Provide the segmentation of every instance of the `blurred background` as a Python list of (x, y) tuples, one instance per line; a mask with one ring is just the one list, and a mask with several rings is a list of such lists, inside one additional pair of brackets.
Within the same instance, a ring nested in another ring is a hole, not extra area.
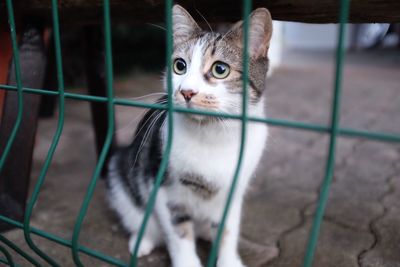
[[(400, 241), (400, 145), (357, 138), (339, 137), (334, 179), (316, 255), (314, 266), (323, 267), (400, 267), (399, 245)], [(294, 267), (301, 264), (321, 182), (323, 178), (329, 138), (324, 134), (287, 128), (271, 127), (271, 137), (264, 157), (246, 197), (240, 246), (241, 253), (248, 266)], [(330, 121), (330, 111), (335, 68), (334, 55), (338, 25), (332, 24), (310, 24), (286, 22), (274, 22), (274, 32), (270, 52), (271, 68), (265, 93), (268, 117), (328, 125)], [(400, 32), (398, 24), (349, 24), (347, 28), (346, 49), (341, 115), (341, 126), (400, 135)], [(32, 217), (31, 225), (69, 239), (81, 204), (96, 163), (96, 152), (88, 102), (66, 99), (66, 121), (61, 139)], [(115, 80), (115, 95), (122, 98), (153, 102), (158, 96), (148, 95), (163, 91), (161, 80), (165, 56), (165, 32), (162, 25), (147, 24), (139, 26), (115, 25), (113, 29), (113, 49)], [(104, 195), (104, 183), (100, 180), (89, 208), (80, 237), (80, 244), (125, 261), (129, 259), (127, 235), (107, 205)], [(84, 66), (81, 59), (86, 52), (81, 42), (83, 31), (79, 29), (62, 30), (62, 45), (67, 91), (85, 94)], [(35, 143), (31, 188), (39, 175), (57, 125), (57, 109), (53, 112), (43, 111)], [(144, 110), (132, 107), (116, 106), (117, 127), (115, 133), (119, 145), (129, 143)], [(33, 237), (36, 243), (64, 266), (73, 266), (70, 250), (39, 237)], [(168, 257), (165, 249), (160, 249), (140, 261), (140, 266), (168, 266)], [(21, 230), (9, 230), (5, 236), (28, 251)], [(103, 262), (81, 255), (87, 266), (108, 266)], [(200, 254), (206, 255), (209, 244), (199, 243)], [(30, 266), (19, 256), (18, 261), (23, 266)]]
[[(150, 24), (135, 26), (121, 24), (113, 28), (113, 45), (114, 71), (117, 76), (122, 76), (134, 71), (155, 72), (160, 71), (164, 68), (165, 54), (165, 30), (164, 25)], [(278, 67), (282, 62), (282, 58), (286, 52), (300, 50), (308, 52), (329, 53), (335, 50), (338, 26), (334, 24), (316, 24), (274, 21), (274, 31), (270, 53), (270, 59), (273, 67)], [(347, 51), (354, 53), (365, 51), (381, 51), (398, 50), (400, 45), (400, 24), (391, 23), (369, 23), (365, 24), (347, 24), (345, 47)], [(69, 55), (65, 59), (65, 65), (64, 70), (67, 76), (67, 83), (74, 85), (85, 82), (78, 78), (83, 72), (81, 56), (83, 52), (82, 41), (83, 30), (73, 30), (72, 32), (63, 34), (63, 51)], [(230, 25), (216, 25), (216, 29), (226, 29)], [(203, 28), (207, 30), (207, 26), (203, 21)]]

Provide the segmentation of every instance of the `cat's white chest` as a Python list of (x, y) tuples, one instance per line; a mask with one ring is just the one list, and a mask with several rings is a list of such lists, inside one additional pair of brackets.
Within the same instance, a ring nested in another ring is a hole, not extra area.
[[(185, 120), (176, 120), (174, 123), (174, 134), (172, 148), (169, 160), (169, 172), (173, 179), (190, 174), (196, 175), (216, 186), (225, 190), (229, 187), (235, 172), (239, 156), (240, 150), (241, 136), (240, 127), (222, 129), (218, 128), (214, 129), (213, 128), (203, 129), (195, 125), (191, 128), (183, 124)], [(241, 174), (242, 182), (246, 184), (249, 177), (253, 172), (262, 154), (265, 144), (267, 136), (267, 129), (265, 125), (257, 124), (249, 124), (248, 131), (243, 158)]]
[(235, 133), (226, 133), (214, 132), (214, 128), (208, 131), (199, 127), (200, 128), (193, 127), (189, 129), (184, 125), (184, 121), (176, 120), (172, 148), (170, 156), (170, 174), (176, 177), (187, 174), (195, 174), (219, 186), (224, 186), (226, 177), (232, 176), (239, 153), (239, 137), (233, 138), (232, 135), (238, 135)]
[(176, 175), (190, 173), (200, 175), (204, 177), (204, 179), (210, 180), (217, 184), (221, 183), (224, 177), (231, 175), (233, 164), (237, 158), (238, 148), (236, 144), (229, 145), (219, 144), (212, 145), (199, 142), (189, 138), (181, 136), (175, 140), (170, 158), (170, 168)]

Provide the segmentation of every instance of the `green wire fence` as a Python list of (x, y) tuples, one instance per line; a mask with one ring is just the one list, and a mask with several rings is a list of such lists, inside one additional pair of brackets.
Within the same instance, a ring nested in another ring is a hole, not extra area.
[[(58, 125), (45, 161), (26, 208), (23, 224), (0, 214), (0, 221), (23, 230), (26, 242), (37, 255), (52, 266), (61, 266), (57, 262), (38, 247), (31, 238), (32, 234), (39, 236), (71, 249), (72, 258), (77, 266), (84, 266), (80, 258), (81, 253), (116, 266), (137, 266), (137, 252), (156, 199), (157, 193), (167, 166), (173, 140), (173, 112), (188, 113), (242, 120), (240, 155), (238, 159), (234, 177), (228, 195), (215, 241), (212, 246), (207, 264), (208, 267), (213, 267), (216, 261), (221, 235), (234, 193), (241, 165), (245, 142), (247, 122), (266, 123), (273, 126), (286, 127), (330, 134), (330, 139), (325, 176), (322, 184), (317, 207), (304, 258), (303, 266), (308, 267), (312, 266), (315, 251), (334, 169), (335, 157), (335, 145), (338, 136), (359, 137), (391, 142), (400, 142), (400, 136), (386, 133), (365, 131), (356, 129), (339, 127), (339, 119), (341, 86), (344, 55), (344, 36), (349, 10), (349, 0), (340, 0), (340, 23), (336, 56), (336, 66), (331, 118), (331, 122), (329, 126), (269, 118), (252, 117), (247, 115), (248, 56), (247, 52), (248, 40), (249, 14), (251, 10), (251, 0), (243, 0), (244, 39), (243, 74), (243, 90), (242, 115), (237, 115), (196, 110), (174, 107), (170, 96), (166, 105), (156, 104), (150, 104), (113, 97), (113, 75), (112, 58), (110, 5), (109, 0), (104, 0), (103, 5), (106, 86), (107, 97), (91, 96), (64, 92), (64, 88), (58, 11), (57, 0), (52, 0), (52, 10), (54, 39), (58, 85), (58, 91), (49, 91), (38, 88), (28, 88), (22, 86), (13, 5), (12, 0), (6, 0), (17, 86), (0, 84), (0, 89), (18, 92), (18, 112), (16, 121), (0, 160), (0, 170), (2, 169), (19, 128), (23, 112), (23, 93), (58, 96), (59, 105)], [(129, 264), (100, 252), (79, 244), (80, 231), (84, 220), (100, 174), (110, 148), (114, 131), (114, 105), (132, 106), (146, 108), (162, 109), (168, 111), (168, 137), (164, 155), (147, 205), (145, 214)], [(81, 207), (76, 219), (73, 234), (70, 241), (31, 226), (30, 221), (33, 208), (38, 198), (63, 129), (64, 121), (65, 98), (83, 101), (100, 102), (106, 103), (108, 112), (107, 120), (109, 125), (105, 142), (88, 187)], [(38, 261), (27, 252), (23, 250), (2, 235), (0, 235), (0, 263), (15, 267), (9, 248), (35, 266), (41, 266)], [(168, 94), (172, 95), (171, 53), (172, 55), (172, 0), (167, 0), (165, 5), (167, 51), (166, 55), (167, 71), (167, 82)]]

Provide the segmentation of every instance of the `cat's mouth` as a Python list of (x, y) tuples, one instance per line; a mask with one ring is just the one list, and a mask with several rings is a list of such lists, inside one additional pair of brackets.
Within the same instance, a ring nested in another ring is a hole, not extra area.
[[(219, 108), (219, 103), (215, 95), (203, 93), (199, 93), (189, 99), (185, 99), (179, 92), (174, 95), (174, 101), (177, 106), (200, 111), (211, 111), (216, 112)], [(211, 121), (213, 117), (205, 115), (189, 113), (185, 113), (185, 116), (190, 119), (195, 121), (204, 123), (205, 122)]]
[[(218, 109), (214, 106), (205, 105), (191, 100), (192, 101), (175, 101), (176, 105), (182, 107), (199, 111), (213, 111), (214, 113)], [(212, 121), (214, 117), (195, 113), (184, 113), (187, 118), (196, 122), (199, 122), (204, 123)]]
[(179, 94), (175, 94), (175, 102), (177, 105), (192, 109), (196, 109), (214, 111), (218, 110), (219, 104), (219, 103), (215, 96), (210, 94), (200, 93), (189, 99), (189, 100), (184, 98), (183, 96)]

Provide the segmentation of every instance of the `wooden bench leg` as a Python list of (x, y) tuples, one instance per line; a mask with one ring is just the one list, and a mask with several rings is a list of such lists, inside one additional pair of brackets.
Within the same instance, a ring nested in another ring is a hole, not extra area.
[[(34, 143), (37, 124), (40, 96), (32, 94), (23, 94), (23, 117), (15, 139), (0, 176), (0, 214), (16, 220), (22, 221), (28, 192)], [(45, 46), (43, 40), (43, 30), (35, 26), (27, 26), (22, 34), (20, 45), (20, 62), (22, 81), (23, 87), (42, 88), (46, 62), (45, 55)], [(16, 120), (18, 104), (16, 92), (8, 91), (6, 95), (3, 110), (3, 114), (0, 127), (0, 153), (3, 153), (4, 148)], [(12, 85), (16, 85), (16, 81), (14, 63), (10, 63), (8, 84)], [(10, 225), (0, 222), (0, 231), (11, 228)]]
[[(85, 29), (86, 47), (86, 75), (89, 94), (95, 96), (106, 96), (105, 67), (103, 32), (98, 26), (89, 26)], [(92, 122), (95, 133), (97, 155), (99, 156), (105, 140), (108, 126), (107, 117), (107, 105), (104, 103), (91, 102), (91, 106)], [(110, 156), (115, 147), (115, 139), (114, 137), (109, 153)], [(103, 166), (102, 174), (104, 174), (105, 169)], [(108, 157), (106, 161), (107, 164)]]
[[(46, 56), (47, 60), (46, 69), (44, 80), (44, 89), (51, 91), (57, 91), (58, 86), (57, 81), (56, 63), (55, 54), (55, 49), (54, 45), (53, 36), (50, 34), (47, 47), (47, 51)], [(58, 97), (50, 95), (42, 95), (41, 98), (39, 113), (40, 118), (50, 118), (54, 115), (57, 104)]]

